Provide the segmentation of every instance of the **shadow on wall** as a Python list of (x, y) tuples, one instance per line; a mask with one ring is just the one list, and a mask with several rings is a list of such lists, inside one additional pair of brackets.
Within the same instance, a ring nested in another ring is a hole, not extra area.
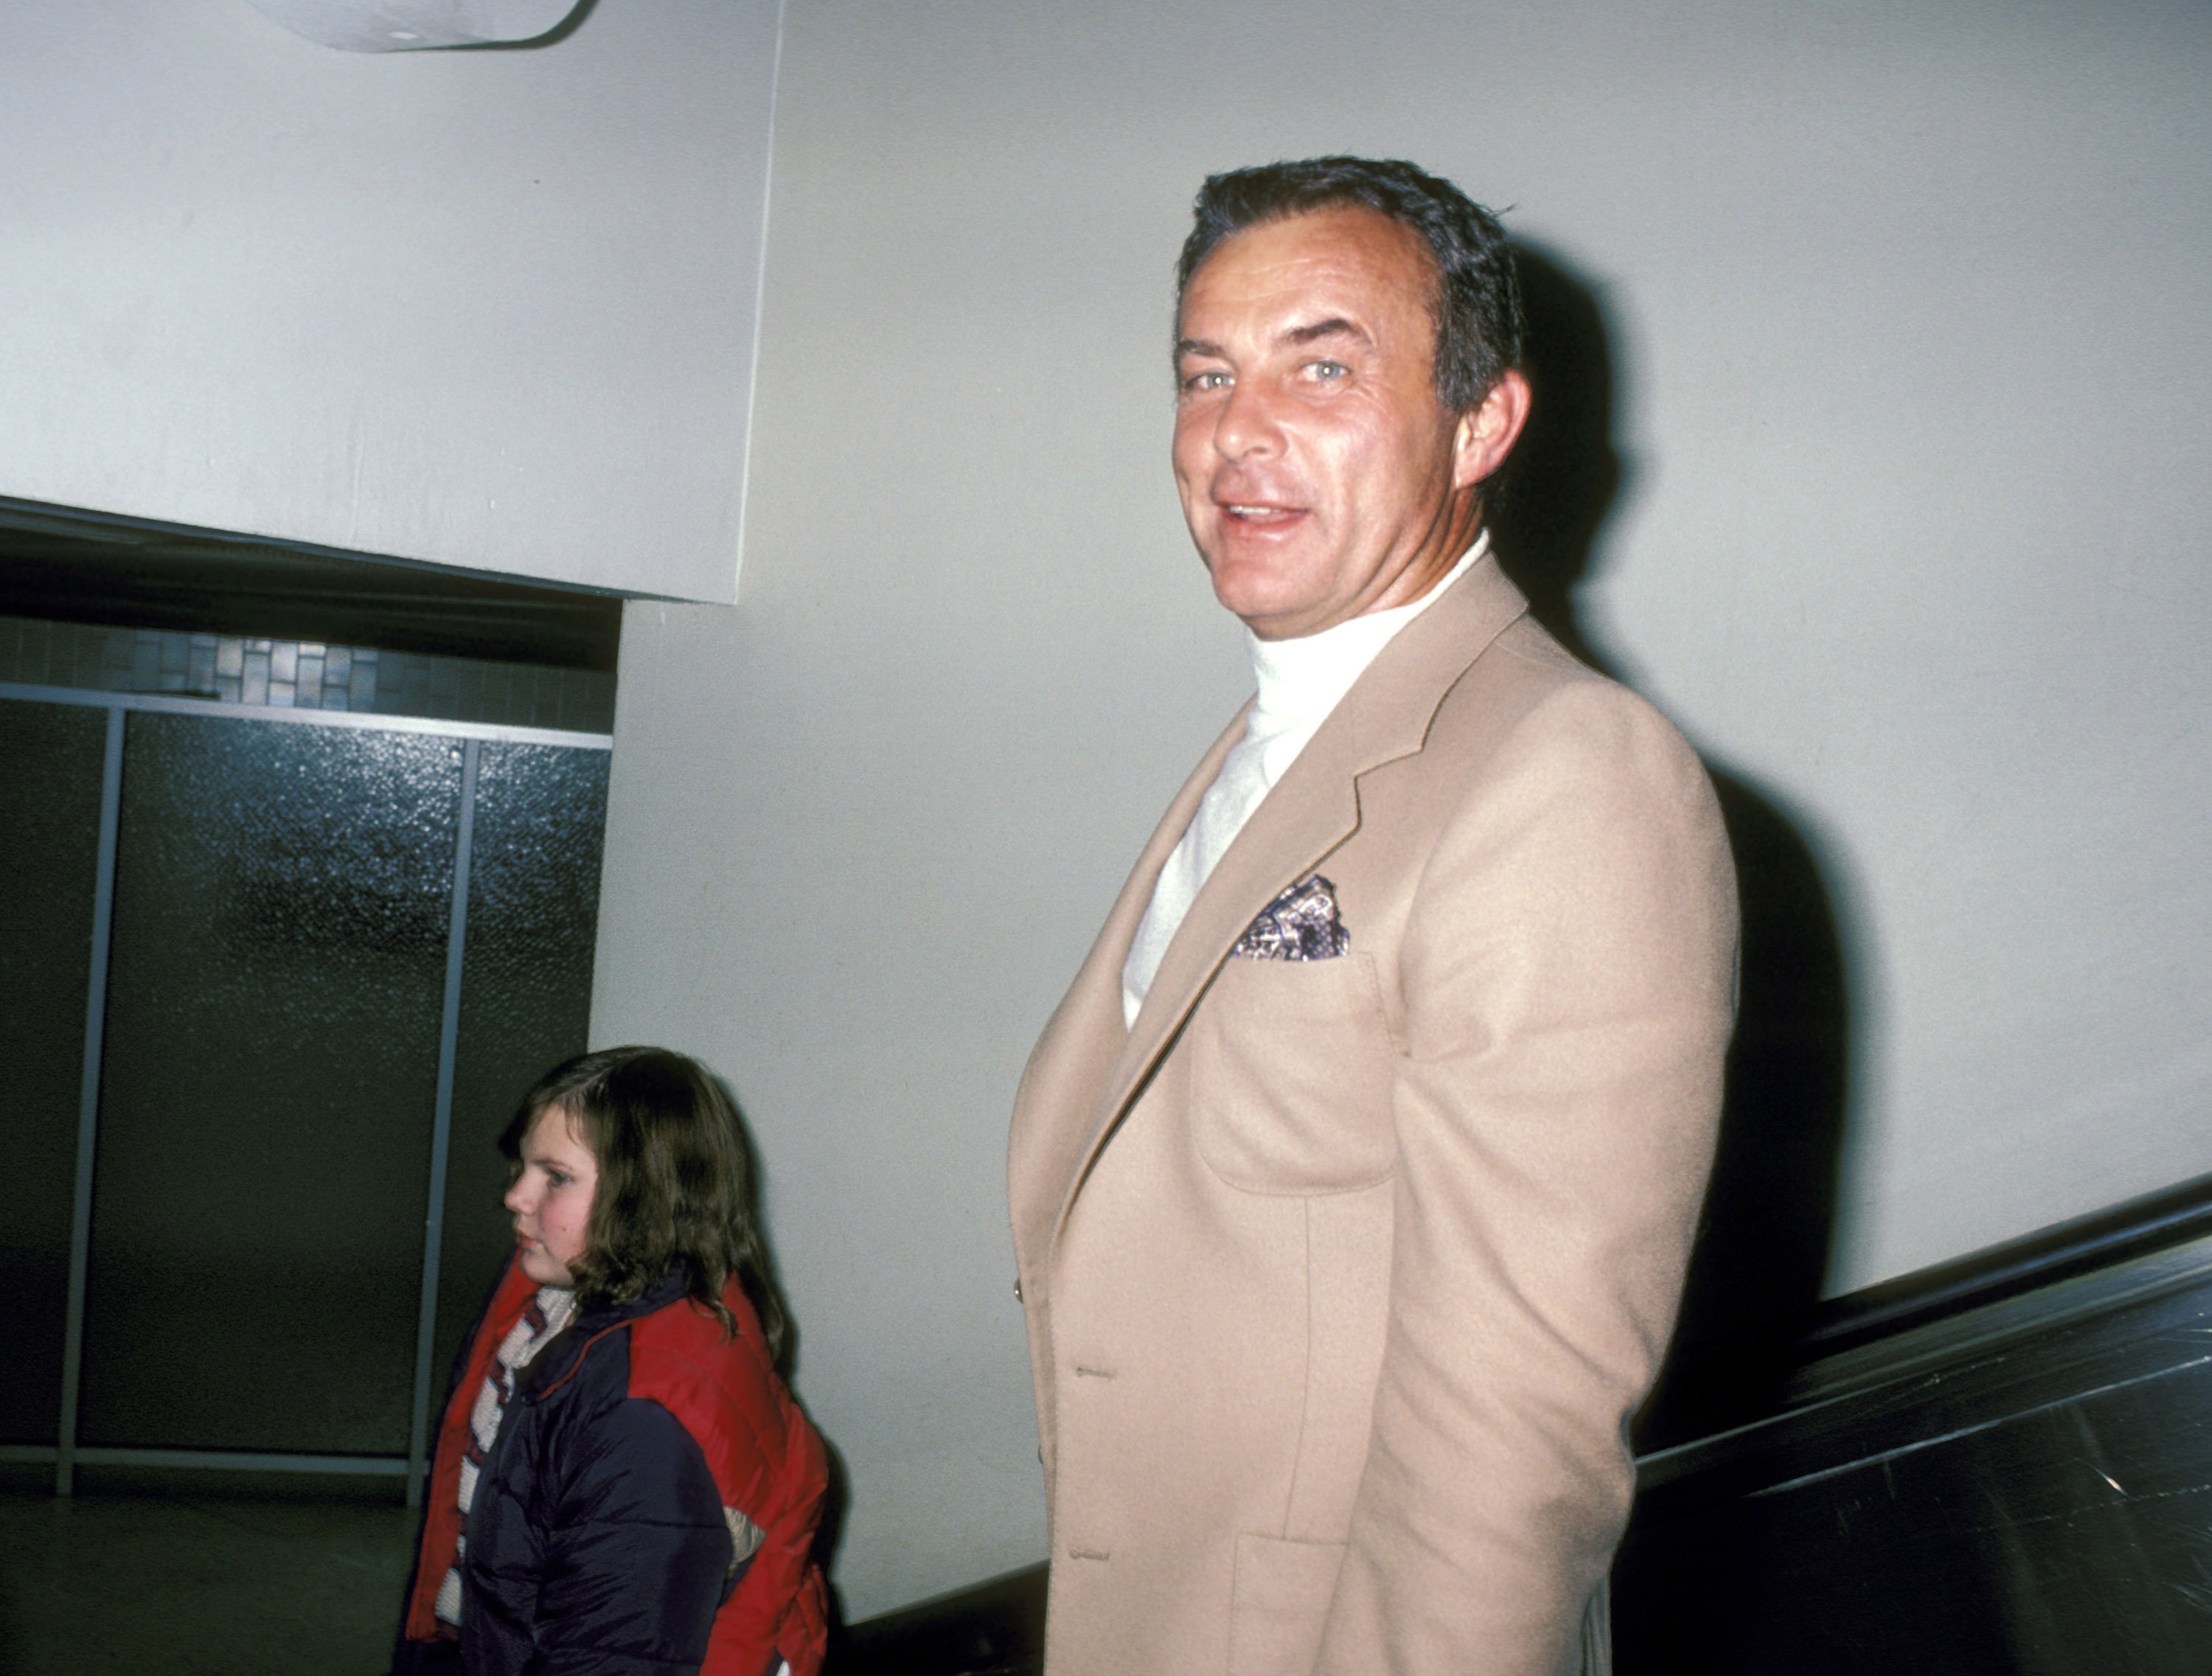
[[(1848, 1099), (1849, 960), (1827, 879), (1801, 823), (1751, 777), (1707, 754), (1738, 866), (1743, 920), (1740, 1013), (1731, 1053), (1718, 1155), (1670, 1364), (1638, 1423), (1638, 1448), (1648, 1449), (1701, 1434), (1758, 1408), (1768, 1395), (1778, 1343), (1821, 1293), (1833, 1230), (1838, 1168)], [(1576, 591), (1597, 573), (1603, 528), (1631, 471), (1614, 443), (1614, 370), (1604, 307), (1595, 290), (1555, 255), (1522, 245), (1518, 252), (1529, 327), (1528, 371), (1537, 399), (1493, 519), (1504, 567), (1528, 596), (1534, 616), (1583, 661), (1619, 678), (1629, 674), (1586, 635), (1575, 610)]]
[[(762, 1230), (761, 1248), (767, 1270), (764, 1280), (786, 1318), (789, 1337), (785, 1359), (778, 1370), (793, 1388), (793, 1399), (806, 1409), (795, 1388), (803, 1345), (802, 1331), (781, 1279), (763, 1206), (767, 1197), (767, 1171), (743, 1102), (732, 1083), (718, 1076), (714, 1079), (738, 1117), (738, 1138), (749, 1166), (753, 1192), (746, 1208), (755, 1226)], [(837, 1552), (842, 1542), (851, 1504), (851, 1479), (845, 1457), (811, 1411), (805, 1411), (824, 1448), (829, 1481), (811, 1552), (826, 1581), (832, 1577)], [(833, 1645), (842, 1640), (845, 1616), (842, 1600), (833, 1582), (829, 1583), (830, 1629)]]

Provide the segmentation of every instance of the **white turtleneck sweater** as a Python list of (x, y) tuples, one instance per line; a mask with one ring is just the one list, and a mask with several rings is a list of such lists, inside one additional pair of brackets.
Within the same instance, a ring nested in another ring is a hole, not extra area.
[(1392, 638), (1422, 613), (1488, 550), (1486, 529), (1443, 580), (1413, 603), (1360, 616), (1309, 636), (1269, 641), (1247, 633), (1259, 693), (1243, 735), (1231, 749), (1161, 873), (1124, 965), (1121, 992), (1126, 1024), (1133, 1025), (1169, 946), (1204, 883), (1244, 824), (1346, 693)]

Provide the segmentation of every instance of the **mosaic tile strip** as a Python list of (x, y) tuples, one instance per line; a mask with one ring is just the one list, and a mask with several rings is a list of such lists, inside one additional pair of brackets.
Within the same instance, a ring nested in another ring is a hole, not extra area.
[(611, 674), (317, 642), (65, 623), (0, 616), (0, 681), (115, 691), (171, 694), (254, 707), (337, 710), (602, 732), (612, 731), (615, 683)]

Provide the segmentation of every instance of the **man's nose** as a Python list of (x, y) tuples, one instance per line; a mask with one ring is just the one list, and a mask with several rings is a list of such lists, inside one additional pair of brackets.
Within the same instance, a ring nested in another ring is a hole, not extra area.
[(1216, 450), (1225, 458), (1238, 460), (1269, 455), (1280, 450), (1280, 433), (1273, 404), (1258, 381), (1239, 381), (1231, 387), (1218, 415), (1214, 440)]

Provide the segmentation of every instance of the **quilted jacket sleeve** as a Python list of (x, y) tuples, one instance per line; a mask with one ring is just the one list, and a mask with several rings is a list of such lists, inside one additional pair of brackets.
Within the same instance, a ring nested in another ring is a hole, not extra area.
[(694, 1676), (705, 1657), (714, 1615), (729, 1590), (733, 1546), (716, 1487), (696, 1442), (668, 1410), (651, 1400), (630, 1398), (598, 1417), (586, 1438), (580, 1437), (547, 1531), (536, 1624), (535, 1676), (586, 1672), (609, 1676)]

